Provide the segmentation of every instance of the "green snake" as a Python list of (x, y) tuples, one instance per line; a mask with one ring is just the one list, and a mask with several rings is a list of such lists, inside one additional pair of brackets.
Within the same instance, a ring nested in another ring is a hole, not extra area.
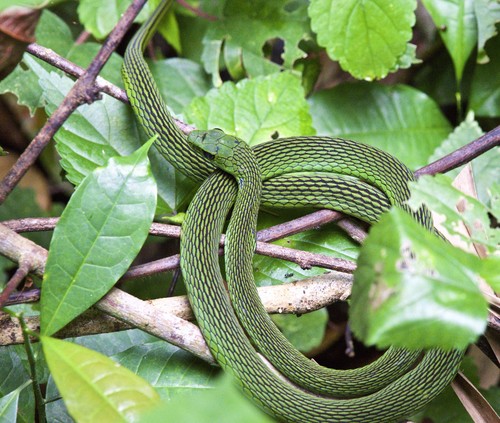
[[(352, 141), (322, 137), (294, 137), (261, 144), (250, 150), (243, 142), (218, 130), (192, 133), (188, 138), (174, 123), (143, 58), (143, 50), (171, 2), (164, 0), (150, 18), (133, 37), (125, 54), (123, 72), (125, 86), (135, 114), (149, 136), (158, 135), (157, 147), (176, 168), (190, 178), (203, 183), (189, 207), (182, 231), (181, 248), (181, 266), (191, 304), (203, 334), (214, 357), (225, 370), (233, 374), (247, 396), (269, 413), (284, 421), (297, 422), (394, 421), (410, 415), (430, 401), (446, 387), (455, 376), (463, 352), (431, 350), (424, 353), (390, 349), (376, 362), (359, 369), (344, 371), (323, 368), (294, 350), (265, 313), (257, 296), (252, 274), (251, 261), (255, 244), (255, 221), (259, 205), (287, 207), (311, 206), (336, 209), (372, 223), (393, 204), (403, 208), (409, 194), (407, 184), (414, 176), (401, 162), (384, 152)], [(230, 299), (224, 286), (217, 256), (219, 238), (228, 213), (235, 205), (229, 225), (226, 252), (226, 269)], [(412, 214), (425, 228), (432, 229), (432, 220), (424, 208)], [(269, 361), (293, 383), (278, 376), (257, 356), (255, 344)], [(238, 158), (220, 158), (221, 150)]]

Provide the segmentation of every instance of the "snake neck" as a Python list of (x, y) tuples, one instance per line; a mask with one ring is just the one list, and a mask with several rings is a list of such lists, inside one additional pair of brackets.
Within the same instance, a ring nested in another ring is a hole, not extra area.
[[(238, 192), (233, 209), (231, 219), (226, 232), (226, 252), (231, 251), (237, 251), (237, 254), (230, 254), (226, 255), (226, 267), (228, 279), (237, 280), (243, 275), (253, 274), (252, 259), (256, 243), (256, 232), (258, 212), (260, 205), (262, 186), (260, 170), (252, 150), (247, 148), (243, 149), (235, 149), (235, 158), (237, 163), (239, 163), (237, 171), (233, 175), (237, 182), (238, 188)], [(246, 258), (238, 262), (246, 264), (243, 266), (235, 266), (229, 263), (237, 257), (242, 258)], [(236, 269), (236, 274), (233, 274), (231, 269)]]

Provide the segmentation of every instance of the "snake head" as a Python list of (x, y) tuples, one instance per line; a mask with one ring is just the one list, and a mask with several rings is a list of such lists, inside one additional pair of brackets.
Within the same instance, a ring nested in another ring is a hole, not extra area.
[(198, 130), (192, 131), (188, 136), (188, 141), (192, 147), (207, 159), (223, 170), (236, 176), (239, 174), (239, 170), (237, 156), (242, 149), (249, 149), (248, 145), (243, 141), (235, 136), (229, 135), (220, 129), (216, 128), (208, 131)]

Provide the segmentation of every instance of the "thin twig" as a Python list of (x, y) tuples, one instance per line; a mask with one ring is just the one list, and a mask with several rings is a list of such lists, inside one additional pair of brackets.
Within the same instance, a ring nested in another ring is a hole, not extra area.
[(9, 299), (10, 296), (23, 280), (28, 274), (30, 270), (30, 264), (26, 261), (22, 261), (14, 274), (6, 285), (2, 292), (0, 294), (0, 309), (4, 306)]
[(500, 126), (498, 126), (480, 137), (466, 145), (443, 157), (428, 165), (423, 167), (414, 173), (417, 177), (425, 174), (432, 175), (449, 171), (467, 163), (480, 155), (493, 148), (500, 145)]
[[(342, 214), (326, 210), (321, 210), (299, 218), (257, 232), (257, 239), (261, 240), (256, 242), (256, 253), (297, 263), (302, 268), (307, 269), (313, 266), (318, 266), (343, 272), (352, 273), (356, 267), (354, 262), (347, 260), (331, 257), (323, 254), (311, 253), (267, 243), (308, 229), (315, 228), (339, 218)], [(171, 256), (140, 265), (133, 266), (123, 275), (122, 280), (127, 280), (173, 270), (178, 268), (180, 263), (179, 253)], [(1, 222), (5, 226), (17, 232), (23, 232), (53, 230), (59, 218), (26, 218)], [(180, 238), (180, 227), (167, 224), (153, 223), (150, 230), (150, 234), (176, 238)], [(221, 246), (224, 246), (224, 235), (221, 239)], [(224, 253), (221, 249), (220, 254)]]

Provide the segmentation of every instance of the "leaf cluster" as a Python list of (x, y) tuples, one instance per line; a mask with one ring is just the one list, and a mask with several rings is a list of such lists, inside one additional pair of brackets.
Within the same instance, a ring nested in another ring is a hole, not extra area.
[[(219, 1), (188, 1), (189, 9), (177, 3), (158, 29), (168, 46), (157, 40), (149, 50), (149, 64), (158, 87), (173, 114), (200, 129), (218, 127), (255, 145), (279, 137), (315, 134), (353, 139), (386, 150), (415, 170), (466, 144), (500, 123), (500, 37), (496, 35), (496, 24), (500, 19), (500, 8), (494, 0), (424, 0), (417, 9), (417, 0), (335, 0)], [(217, 398), (224, 395), (228, 421), (266, 421), (223, 381), (214, 382), (216, 371), (181, 350), (138, 331), (92, 337), (78, 342), (111, 357), (49, 337), (105, 296), (143, 249), (155, 244), (146, 240), (152, 217), (182, 215), (197, 185), (179, 173), (150, 145), (128, 106), (105, 94), (101, 100), (76, 109), (55, 135), (54, 149), (40, 161), (54, 184), (70, 182), (73, 188), (50, 244), (40, 308), (24, 307), (22, 311), (41, 315), (42, 348), (47, 361), (38, 360), (41, 371), (35, 384), (47, 383), (47, 400), (65, 398), (43, 404), (49, 421), (67, 421), (68, 414), (78, 421), (132, 421), (141, 417), (145, 409), (164, 400), (177, 399), (143, 421), (160, 421), (165, 412), (181, 416), (189, 411), (190, 395), (199, 395), (201, 415), (193, 413), (195, 421), (222, 421), (213, 394), (199, 394), (216, 385)], [(451, 187), (450, 177), (422, 178), (412, 189), (411, 207), (417, 208), (425, 204), (443, 216), (445, 228), (453, 234), (462, 223), (472, 230), (465, 242), (486, 251), (484, 259), (450, 245), (419, 227), (405, 214), (395, 209), (381, 218), (361, 248), (338, 228), (304, 232), (276, 243), (358, 261), (350, 318), (353, 331), (366, 343), (384, 347), (391, 343), (408, 348), (463, 348), (484, 332), (488, 308), (478, 282), (499, 290), (498, 229), (490, 225), (499, 215), (500, 159), (495, 149), (471, 162), (479, 199), (470, 198)], [(44, 10), (36, 29), (37, 43), (85, 68), (132, 1), (27, 1), (23, 5)], [(12, 93), (31, 115), (52, 114), (71, 89), (74, 79), (27, 53), (18, 67), (0, 83), (0, 93)], [(35, 408), (25, 353), (18, 347), (0, 347), (0, 420), (32, 422)], [(319, 347), (325, 338), (328, 312), (322, 309), (303, 317), (277, 315), (276, 322), (298, 348), (306, 352)], [(325, 272), (259, 256), (253, 262), (258, 285), (282, 283)], [(32, 193), (18, 186), (0, 210), (1, 220), (58, 213), (61, 206), (42, 213), (34, 203)], [(121, 55), (114, 52), (100, 75), (121, 88)], [(259, 224), (264, 227), (289, 218), (289, 213), (275, 210), (262, 213)], [(159, 2), (150, 0), (136, 20), (142, 23)], [(445, 410), (450, 399), (446, 396), (431, 406), (429, 414), (439, 415), (439, 403)], [(148, 297), (154, 296), (151, 281), (141, 280), (143, 287), (134, 287)], [(75, 38), (84, 29), (88, 40), (76, 44)], [(12, 207), (12, 200), (29, 208), (25, 213)], [(14, 2), (0, 1), (0, 10), (7, 10)], [(465, 213), (458, 213), (455, 204), (465, 204)], [(2, 259), (2, 272), (13, 265)]]

